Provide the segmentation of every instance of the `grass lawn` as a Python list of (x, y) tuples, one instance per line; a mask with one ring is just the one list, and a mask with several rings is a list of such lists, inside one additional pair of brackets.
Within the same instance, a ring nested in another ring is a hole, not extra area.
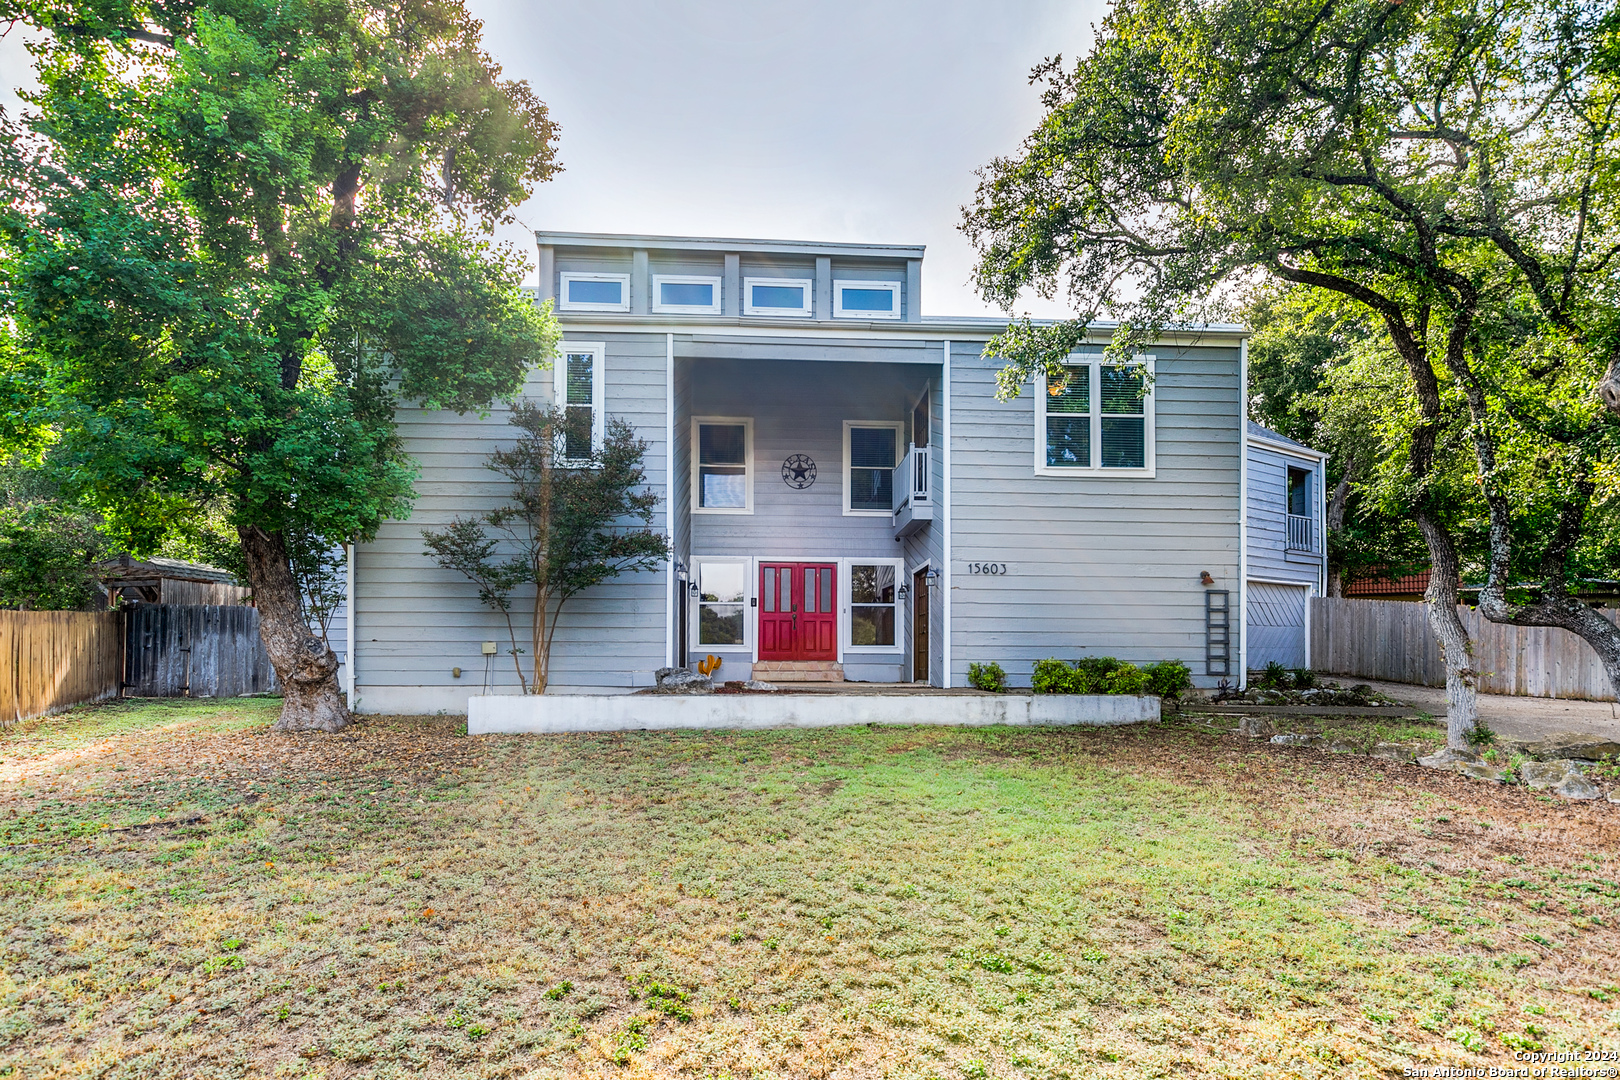
[(0, 929), (0, 1077), (692, 1076), (733, 1077), (1397, 1076), (1406, 1065), (1511, 1065), (1514, 1051), (1620, 1048), (1620, 804), (1578, 804), (1365, 758), (1256, 744), (1190, 719), (1129, 729), (857, 729), (466, 738), (457, 719), (373, 718), (338, 736), (282, 736), (268, 732), (274, 701), (91, 706), (0, 734)]

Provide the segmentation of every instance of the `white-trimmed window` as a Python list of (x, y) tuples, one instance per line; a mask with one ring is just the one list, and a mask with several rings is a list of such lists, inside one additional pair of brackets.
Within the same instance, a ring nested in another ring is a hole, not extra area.
[(752, 418), (727, 417), (693, 417), (691, 437), (695, 470), (692, 498), (692, 511), (699, 513), (752, 514), (753, 471)]
[(1035, 472), (1044, 475), (1091, 474), (1153, 476), (1155, 466), (1153, 373), (1154, 357), (1141, 355), (1122, 367), (1100, 361), (1100, 357), (1073, 357), (1065, 366), (1069, 377), (1062, 383), (1042, 377), (1036, 380), (1035, 407), (1036, 419)]
[(690, 314), (721, 314), (722, 281), (720, 277), (675, 275), (653, 275), (652, 280), (652, 312), (657, 313)]
[(749, 277), (743, 281), (744, 297), (743, 314), (752, 316), (810, 317), (812, 313), (814, 283), (811, 279), (759, 278)]
[(698, 650), (748, 647), (749, 613), (748, 602), (751, 564), (747, 558), (700, 557), (694, 560), (694, 571), (697, 596), (693, 617), (692, 640)]
[(844, 492), (844, 514), (892, 515), (893, 511), (894, 471), (899, 462), (905, 426), (903, 422), (867, 422), (845, 421), (843, 430)]
[(603, 378), (604, 345), (600, 343), (564, 343), (559, 348), (559, 359), (554, 368), (554, 388), (556, 404), (563, 414), (564, 429), (562, 435), (563, 455), (566, 460), (581, 461), (589, 459), (593, 448), (601, 448), (604, 435)]
[(848, 280), (834, 280), (833, 285), (833, 315), (837, 318), (868, 319), (899, 319), (901, 315), (900, 282)]
[(560, 275), (559, 310), (615, 312), (629, 312), (630, 278), (629, 274), (565, 272)]
[(849, 559), (845, 594), (848, 598), (847, 651), (862, 652), (892, 652), (901, 649), (901, 613), (898, 592), (904, 570), (903, 559)]

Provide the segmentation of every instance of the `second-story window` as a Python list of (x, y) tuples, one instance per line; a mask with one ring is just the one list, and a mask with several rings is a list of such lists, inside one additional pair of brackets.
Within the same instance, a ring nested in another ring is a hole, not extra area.
[(806, 279), (767, 278), (745, 278), (744, 283), (744, 315), (763, 316), (806, 317), (811, 316), (814, 282)]
[(843, 280), (836, 280), (833, 284), (834, 306), (834, 318), (880, 319), (899, 319), (901, 315), (900, 286), (899, 282)]
[(721, 310), (721, 281), (719, 277), (669, 275), (654, 275), (652, 281), (652, 310), (656, 313), (685, 314), (719, 314)]
[(629, 274), (563, 272), (560, 276), (559, 310), (622, 312), (629, 311)]
[(603, 344), (564, 343), (561, 348), (561, 360), (555, 366), (555, 399), (563, 414), (563, 457), (570, 461), (584, 461), (590, 458), (593, 447), (601, 445), (603, 435), (602, 374)]
[(697, 464), (693, 496), (693, 509), (699, 512), (722, 513), (752, 513), (752, 420), (738, 418), (698, 417), (693, 422)]
[(904, 425), (899, 423), (873, 423), (845, 422), (845, 469), (846, 513), (892, 513), (894, 508), (894, 475)]
[(1289, 550), (1304, 552), (1315, 552), (1315, 525), (1310, 496), (1311, 470), (1289, 466), (1286, 471), (1287, 527), (1287, 546)]
[(1154, 468), (1153, 358), (1147, 356), (1123, 367), (1097, 360), (1064, 366), (1065, 379), (1042, 377), (1036, 381), (1036, 472), (1046, 475), (1116, 472), (1129, 475), (1152, 475)]

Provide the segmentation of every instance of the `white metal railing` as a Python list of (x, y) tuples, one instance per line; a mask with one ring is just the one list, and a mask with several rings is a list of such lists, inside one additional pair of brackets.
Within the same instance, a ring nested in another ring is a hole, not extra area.
[(1294, 551), (1315, 552), (1314, 519), (1308, 516), (1289, 514), (1287, 518), (1287, 548)]
[(931, 504), (930, 482), (931, 470), (931, 447), (911, 445), (900, 465), (895, 471), (895, 482), (893, 486), (893, 508), (896, 513), (908, 504)]

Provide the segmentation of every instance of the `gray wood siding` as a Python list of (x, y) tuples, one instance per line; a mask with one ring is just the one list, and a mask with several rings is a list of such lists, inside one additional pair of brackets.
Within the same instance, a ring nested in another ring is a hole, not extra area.
[[(1033, 662), (1049, 656), (1111, 655), (1137, 663), (1173, 658), (1185, 661), (1204, 685), (1204, 597), (1198, 574), (1206, 569), (1237, 603), (1239, 564), (1238, 498), (1240, 438), (1239, 351), (1235, 348), (1157, 346), (1155, 478), (1051, 477), (1034, 475), (1034, 403), (1028, 391), (1011, 403), (995, 401), (996, 359), (981, 357), (978, 344), (962, 343), (953, 349), (950, 521), (953, 549), (952, 680), (961, 686), (969, 661), (998, 661), (1015, 685), (1028, 685)], [(972, 562), (1006, 563), (1006, 576), (968, 574)]]
[[(1287, 551), (1286, 473), (1289, 466), (1311, 470), (1313, 489), (1320, 481), (1314, 459), (1289, 455), (1263, 447), (1249, 445), (1248, 453), (1249, 576), (1265, 579), (1314, 585), (1319, 583), (1320, 556)], [(1310, 504), (1313, 521), (1317, 518), (1319, 492), (1312, 490)]]
[[(385, 522), (374, 541), (358, 547), (355, 584), (357, 705), (365, 712), (368, 694), (388, 708), (408, 708), (415, 690), (423, 711), (465, 708), (465, 695), (481, 691), (486, 666), (479, 643), (493, 639), (503, 651), (490, 666), (491, 685), (499, 692), (514, 692), (519, 684), (510, 658), (507, 628), (501, 615), (482, 606), (470, 581), (437, 567), (423, 552), (422, 529), (442, 527), (456, 517), (490, 509), (504, 501), (507, 485), (484, 464), (489, 450), (510, 443), (507, 409), (495, 407), (482, 417), (404, 407), (396, 415), (404, 448), (418, 464), (417, 497), (410, 520)], [(576, 596), (564, 610), (551, 659), (554, 688), (623, 689), (648, 684), (665, 659), (666, 571), (627, 575)], [(649, 485), (661, 490), (665, 475), (665, 337), (657, 334), (592, 335), (590, 341), (605, 341), (605, 407), (609, 415), (624, 416), (650, 445), (645, 461)], [(514, 619), (520, 648), (528, 648), (532, 591), (514, 595)], [(553, 371), (531, 372), (523, 396), (543, 403), (552, 400)], [(666, 508), (661, 506), (652, 525), (664, 529)]]
[[(906, 580), (909, 585), (913, 573), (925, 563), (943, 573), (945, 510), (940, 500), (944, 487), (942, 382), (937, 375), (928, 380), (930, 396), (930, 444), (934, 449), (930, 485), (935, 498), (934, 520), (921, 530), (904, 539), (902, 544), (906, 565)], [(943, 682), (943, 592), (936, 587), (929, 609), (929, 683), (938, 686)], [(912, 625), (911, 610), (916, 598), (911, 596), (905, 605), (905, 671), (909, 673), (912, 654)], [(934, 343), (930, 351), (937, 356), (942, 356), (943, 343)]]
[[(697, 556), (731, 555), (795, 558), (897, 558), (906, 554), (894, 539), (890, 515), (845, 515), (843, 481), (843, 430), (845, 421), (905, 421), (928, 380), (930, 370), (922, 365), (721, 359), (690, 361), (691, 399), (684, 423), (689, 433), (691, 416), (750, 417), (754, 428), (754, 511), (753, 515), (692, 513), (691, 552)], [(894, 681), (904, 676), (906, 655), (845, 654), (846, 676), (853, 680)], [(782, 461), (796, 452), (810, 455), (818, 466), (814, 486), (796, 491), (781, 480)]]

